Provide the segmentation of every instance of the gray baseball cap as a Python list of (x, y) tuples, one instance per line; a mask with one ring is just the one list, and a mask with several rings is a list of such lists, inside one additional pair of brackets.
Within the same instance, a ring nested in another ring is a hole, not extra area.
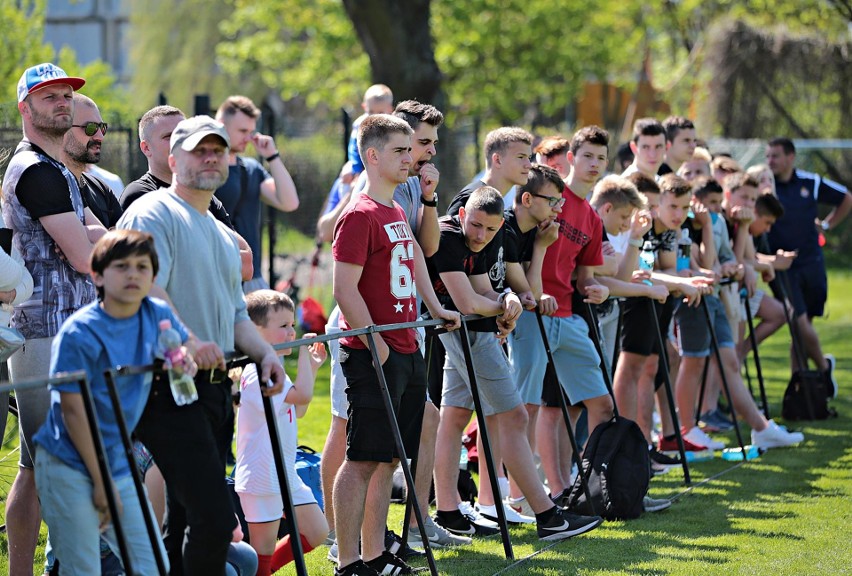
[(214, 135), (220, 137), (223, 141), (226, 147), (230, 147), (229, 137), (226, 129), (224, 125), (209, 116), (204, 115), (200, 115), (184, 119), (178, 124), (172, 133), (170, 140), (170, 151), (174, 152), (176, 146), (180, 145), (181, 149), (188, 151), (194, 150), (202, 139), (209, 135)]

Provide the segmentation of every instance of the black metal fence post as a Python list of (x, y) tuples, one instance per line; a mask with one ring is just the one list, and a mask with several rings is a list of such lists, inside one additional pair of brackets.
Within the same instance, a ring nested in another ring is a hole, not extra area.
[(460, 330), (461, 342), (477, 419), (478, 429), (482, 442), (486, 466), (489, 474), (492, 493), (495, 503), (495, 509), (506, 559), (514, 560), (514, 555), (502, 501), (497, 473), (487, 429), (486, 421), (482, 406), (470, 344), (468, 329), (465, 318), (463, 316)]
[[(161, 576), (166, 576), (168, 573), (163, 556), (162, 539), (159, 528), (159, 522), (155, 523), (144, 486), (142, 477), (137, 465), (123, 409), (120, 402), (116, 387), (116, 378), (120, 375), (129, 375), (141, 373), (143, 371), (135, 371), (119, 368), (104, 371), (107, 390), (109, 395), (125, 454), (131, 474), (156, 563)], [(152, 367), (144, 367), (146, 372)]]

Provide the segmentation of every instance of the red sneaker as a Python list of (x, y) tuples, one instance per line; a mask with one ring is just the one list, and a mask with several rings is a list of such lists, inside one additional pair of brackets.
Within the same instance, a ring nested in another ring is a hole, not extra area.
[[(658, 446), (658, 450), (661, 452), (675, 452), (679, 451), (678, 443), (676, 436), (659, 439)], [(697, 445), (691, 442), (685, 437), (683, 437), (684, 449), (688, 452), (702, 452), (708, 449), (704, 446)]]

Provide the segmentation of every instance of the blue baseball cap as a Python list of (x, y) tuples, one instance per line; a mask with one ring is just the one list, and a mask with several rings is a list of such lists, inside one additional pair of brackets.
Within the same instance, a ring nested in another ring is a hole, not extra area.
[(24, 72), (19, 81), (17, 86), (18, 102), (22, 102), (30, 94), (46, 86), (57, 84), (66, 84), (71, 86), (75, 91), (82, 87), (85, 83), (84, 79), (77, 77), (69, 77), (64, 70), (51, 63), (44, 63), (30, 67)]

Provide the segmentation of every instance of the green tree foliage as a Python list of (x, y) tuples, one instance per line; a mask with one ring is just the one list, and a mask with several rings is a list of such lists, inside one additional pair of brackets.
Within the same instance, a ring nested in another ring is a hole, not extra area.
[(45, 21), (46, 0), (20, 0), (16, 2), (0, 1), (0, 44), (3, 56), (0, 60), (0, 88), (3, 105), (0, 111), (0, 122), (13, 124), (18, 122), (16, 85), (23, 71), (30, 66), (44, 62), (55, 62), (70, 75), (84, 77), (87, 81), (81, 92), (94, 99), (98, 104), (106, 121), (116, 123), (128, 123), (134, 120), (125, 90), (117, 87), (114, 73), (109, 65), (101, 61), (80, 65), (73, 50), (64, 46), (57, 54), (51, 45), (43, 40)]
[(518, 122), (526, 113), (550, 115), (557, 114), (573, 101), (585, 80), (621, 77), (626, 84), (635, 81), (635, 76), (628, 73), (635, 48), (643, 40), (634, 22), (642, 15), (626, 3), (586, 3), (559, 1), (551, 2), (527, 2), (519, 0), (470, 0), (466, 2), (434, 2), (437, 59), (446, 77), (446, 87), (452, 105), (464, 113), (491, 117), (502, 123)]
[(135, 114), (126, 89), (119, 87), (114, 73), (110, 65), (100, 60), (84, 65), (78, 63), (75, 52), (65, 45), (59, 52), (55, 59), (58, 65), (65, 70), (67, 74), (84, 78), (86, 83), (79, 92), (93, 99), (98, 106), (102, 116), (106, 122), (118, 125), (133, 126), (137, 118)]
[[(293, 0), (232, 0), (193, 19), (192, 34), (210, 37), (193, 41), (205, 49), (191, 51), (197, 69), (209, 74), (210, 67), (253, 87), (255, 82), (272, 88), (284, 98), (302, 97), (310, 107), (325, 106), (332, 108), (359, 101), (363, 88), (400, 61), (425, 61), (420, 51), (432, 51), (440, 72), (450, 115), (475, 115), (492, 122), (534, 123), (540, 118), (559, 118), (577, 97), (585, 80), (604, 81), (631, 90), (643, 72), (646, 60), (652, 62), (651, 79), (678, 113), (692, 113), (705, 95), (710, 78), (702, 69), (708, 29), (721, 18), (741, 19), (764, 30), (782, 23), (795, 32), (807, 31), (833, 40), (848, 35), (848, 0), (665, 0), (656, 3), (633, 0), (605, 0), (595, 3), (529, 0), (422, 0), (407, 4), (376, 0), (357, 2), (326, 0), (304, 3)], [(380, 27), (408, 26), (394, 10), (401, 8), (419, 16), (431, 30), (431, 39), (410, 47), (394, 29), (382, 35)], [(171, 18), (156, 21), (161, 33), (183, 40), (173, 30), (184, 25), (183, 12), (202, 0), (187, 0), (176, 6), (159, 0), (143, 4), (151, 15), (165, 4), (172, 13)], [(196, 19), (222, 20), (217, 30), (210, 30)], [(187, 74), (179, 75), (183, 84), (204, 85), (204, 80), (187, 82)], [(148, 42), (145, 51), (164, 42)]]
[(190, 115), (193, 111), (193, 95), (210, 93), (213, 107), (238, 87), (241, 93), (256, 97), (260, 80), (247, 67), (237, 66), (233, 75), (224, 74), (217, 63), (216, 54), (217, 46), (229, 40), (220, 29), (220, 23), (225, 22), (231, 17), (232, 7), (229, 3), (204, 0), (131, 0), (131, 25), (129, 29), (130, 57), (134, 71), (132, 82), (132, 103), (138, 115), (156, 105), (159, 93), (164, 93), (170, 103), (182, 109)]
[(311, 2), (301, 2), (294, 0), (229, 0), (232, 11), (227, 19), (223, 19), (220, 26), (224, 41), (217, 46), (216, 51), (222, 70), (228, 74), (242, 78), (255, 78), (278, 91), (283, 99), (302, 98), (312, 108), (326, 106), (332, 109), (360, 101), (365, 88), (370, 82), (369, 59), (360, 46), (351, 22), (339, 0), (315, 0)]
[(53, 49), (43, 41), (44, 18), (46, 0), (22, 0), (18, 2), (0, 1), (0, 63), (0, 92), (3, 105), (0, 120), (7, 121), (9, 116), (13, 117), (17, 116), (17, 109), (14, 105), (17, 101), (16, 87), (23, 70), (30, 65), (50, 60), (53, 55)]

